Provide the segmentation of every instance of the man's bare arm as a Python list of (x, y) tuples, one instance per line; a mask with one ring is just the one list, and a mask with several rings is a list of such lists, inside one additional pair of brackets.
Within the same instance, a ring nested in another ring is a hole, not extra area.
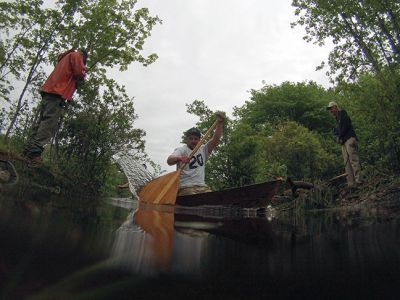
[(189, 162), (189, 158), (186, 156), (170, 155), (167, 160), (167, 164), (171, 166), (177, 164), (179, 162), (187, 163)]
[(222, 135), (224, 122), (225, 120), (225, 113), (221, 112), (217, 112), (217, 123), (216, 128), (214, 134), (212, 138), (208, 143), (208, 155), (212, 154), (211, 153), (218, 144)]

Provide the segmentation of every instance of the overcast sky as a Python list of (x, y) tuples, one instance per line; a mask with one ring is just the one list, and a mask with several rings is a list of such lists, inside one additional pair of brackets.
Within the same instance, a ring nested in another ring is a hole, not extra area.
[(263, 79), (267, 84), (279, 84), (285, 81), (298, 82), (312, 80), (326, 87), (330, 86), (324, 71), (315, 71), (316, 66), (328, 57), (329, 48), (307, 43), (302, 39), (304, 32), (303, 28), (291, 28), (289, 24), (295, 20), (294, 11), (289, 0), (139, 0), (138, 6), (148, 7), (152, 15), (158, 15), (164, 23), (156, 26), (145, 45), (144, 53), (158, 53), (159, 59), (147, 68), (135, 63), (126, 72), (114, 72), (119, 83), (126, 85), (128, 94), (134, 98), (136, 111), (139, 116), (135, 126), (146, 131), (146, 151), (155, 162), (168, 172), (174, 169), (166, 164), (167, 157), (178, 145), (183, 131), (195, 125), (197, 118), (187, 113), (185, 104), (197, 99), (202, 100), (213, 110), (222, 110), (231, 116), (234, 106), (242, 106), (249, 97), (249, 90), (261, 88)]

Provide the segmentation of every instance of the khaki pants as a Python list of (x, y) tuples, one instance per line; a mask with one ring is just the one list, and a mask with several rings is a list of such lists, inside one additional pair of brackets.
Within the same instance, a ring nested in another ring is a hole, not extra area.
[(346, 174), (347, 174), (347, 183), (349, 187), (354, 186), (362, 182), (361, 175), (361, 168), (358, 153), (358, 145), (357, 141), (354, 137), (350, 137), (342, 146), (342, 153), (344, 161)]
[(44, 149), (44, 146), (49, 143), (51, 139), (54, 135), (58, 127), (59, 120), (62, 112), (62, 98), (56, 95), (48, 94), (43, 94), (41, 103), (40, 104), (40, 114), (38, 119), (36, 123), (32, 127), (30, 136), (24, 150), (25, 155), (29, 157), (33, 157), (40, 156)]
[(182, 196), (196, 194), (202, 193), (211, 192), (211, 189), (207, 186), (190, 186), (192, 187), (188, 187), (180, 188), (178, 192), (178, 196)]

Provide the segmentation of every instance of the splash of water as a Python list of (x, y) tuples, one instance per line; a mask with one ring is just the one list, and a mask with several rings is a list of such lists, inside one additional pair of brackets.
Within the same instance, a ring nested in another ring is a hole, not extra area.
[(123, 151), (118, 153), (113, 156), (114, 160), (115, 160), (125, 174), (128, 179), (129, 187), (131, 193), (134, 199), (138, 200), (137, 191), (146, 184), (150, 181), (154, 179), (153, 175), (147, 168), (145, 164), (136, 157), (125, 151)]

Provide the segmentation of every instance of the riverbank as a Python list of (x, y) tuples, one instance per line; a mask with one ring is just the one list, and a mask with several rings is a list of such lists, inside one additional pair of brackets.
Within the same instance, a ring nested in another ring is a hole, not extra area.
[(384, 215), (395, 217), (400, 206), (400, 179), (394, 175), (385, 175), (381, 174), (366, 178), (365, 182), (356, 188), (348, 188), (344, 177), (333, 183), (320, 182), (313, 185), (311, 189), (299, 188), (294, 191), (291, 189), (287, 189), (282, 193), (274, 198), (272, 205), (277, 211), (282, 212), (290, 211), (297, 213), (305, 211), (324, 211), (324, 210), (348, 212), (363, 210), (374, 210), (382, 208), (388, 212)]
[[(303, 211), (340, 208), (340, 209), (356, 207), (379, 207), (381, 203), (400, 201), (400, 179), (396, 175), (379, 174), (367, 177), (363, 184), (356, 189), (349, 189), (346, 185), (345, 177), (338, 177), (336, 181), (318, 182), (314, 184), (306, 184), (307, 188), (299, 188), (293, 189), (286, 183), (286, 190), (275, 196), (272, 202), (272, 206), (277, 210), (282, 211), (288, 210)], [(20, 193), (21, 189), (27, 193), (35, 195), (33, 198), (44, 200), (47, 197), (70, 194), (73, 190), (64, 188), (69, 185), (67, 178), (56, 172), (49, 167), (45, 165), (39, 168), (28, 168), (25, 160), (17, 154), (0, 150), (1, 169), (2, 173), (0, 177), (0, 190), (4, 193)], [(79, 187), (74, 186), (77, 191)], [(114, 195), (118, 197), (122, 195)]]

